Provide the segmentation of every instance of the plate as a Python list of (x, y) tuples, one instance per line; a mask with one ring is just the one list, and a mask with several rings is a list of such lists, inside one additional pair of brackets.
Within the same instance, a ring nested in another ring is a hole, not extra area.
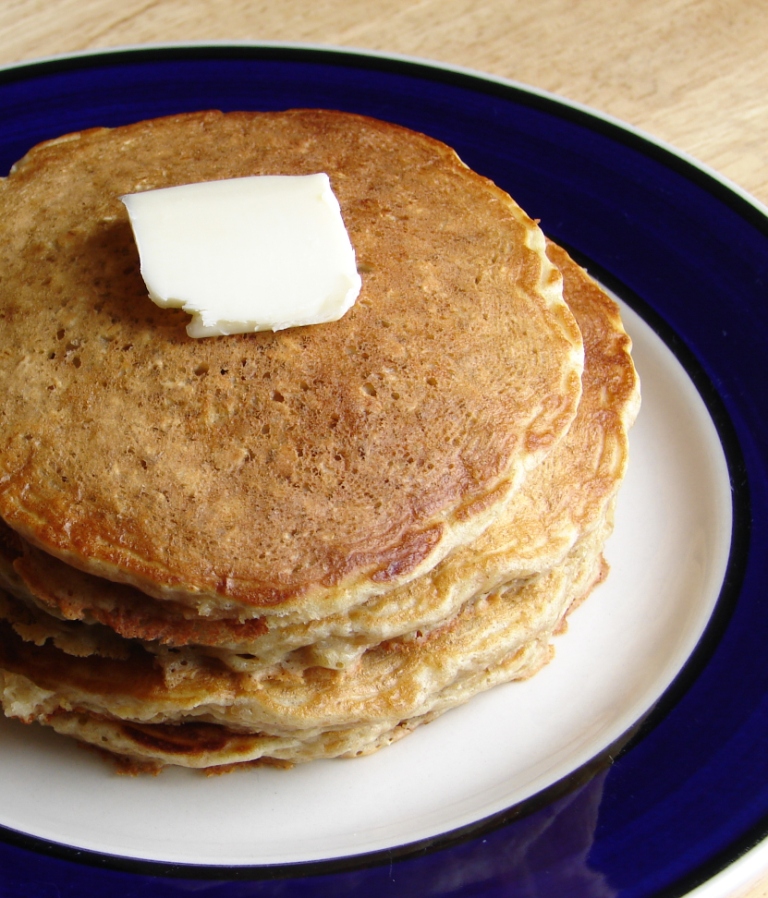
[(492, 691), (369, 760), (302, 767), (288, 775), (271, 770), (210, 780), (174, 770), (155, 780), (115, 780), (74, 747), (7, 722), (2, 727), (0, 886), (10, 894), (282, 895), (399, 894), (410, 895), (675, 896), (705, 883), (714, 898), (724, 871), (768, 833), (768, 761), (766, 757), (768, 669), (762, 659), (768, 609), (762, 600), (767, 570), (762, 544), (766, 534), (768, 413), (762, 361), (767, 333), (768, 216), (757, 204), (692, 161), (605, 117), (514, 84), (413, 60), (309, 47), (216, 45), (143, 48), (48, 60), (0, 71), (0, 171), (4, 173), (35, 142), (94, 125), (112, 125), (183, 110), (323, 106), (363, 112), (422, 130), (453, 145), (467, 163), (505, 188), (624, 302), (643, 383), (645, 405), (632, 436), (632, 461), (609, 551), (613, 575), (573, 617), (569, 633), (558, 641), (556, 662), (533, 680)]

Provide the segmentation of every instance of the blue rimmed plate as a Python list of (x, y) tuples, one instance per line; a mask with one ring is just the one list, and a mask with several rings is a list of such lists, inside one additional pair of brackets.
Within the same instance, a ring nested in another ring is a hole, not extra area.
[(222, 45), (138, 49), (46, 61), (0, 71), (0, 169), (3, 174), (33, 143), (71, 131), (201, 108), (260, 109), (317, 106), (354, 110), (416, 128), (452, 144), (469, 165), (498, 182), (624, 302), (644, 388), (644, 406), (632, 437), (632, 461), (609, 551), (612, 577), (577, 613), (552, 665), (531, 681), (496, 690), (368, 760), (209, 779), (173, 771), (154, 781), (117, 779), (69, 744), (7, 721), (0, 728), (0, 887), (10, 895), (324, 895), (356, 893), (412, 895), (681, 896), (734, 862), (768, 832), (768, 761), (763, 750), (767, 733), (768, 666), (761, 658), (768, 613), (764, 602), (768, 399), (763, 388), (768, 274), (768, 219), (764, 210), (688, 160), (609, 120), (516, 85), (408, 60), (304, 47)]

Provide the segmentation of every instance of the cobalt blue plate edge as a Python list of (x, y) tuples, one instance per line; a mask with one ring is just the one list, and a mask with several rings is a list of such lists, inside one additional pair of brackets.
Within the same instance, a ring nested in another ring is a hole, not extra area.
[(0, 69), (0, 176), (36, 142), (73, 131), (195, 109), (277, 109), (302, 106), (337, 108), (364, 113), (421, 130), (453, 146), (465, 162), (509, 191), (554, 239), (562, 243), (649, 322), (684, 365), (712, 413), (728, 461), (733, 495), (734, 533), (728, 570), (714, 618), (684, 670), (627, 742), (535, 800), (468, 829), (389, 852), (291, 867), (193, 868), (115, 858), (42, 842), (16, 832), (0, 831), (0, 896), (182, 896), (333, 896), (364, 892), (369, 895), (675, 898), (710, 880), (768, 836), (768, 666), (762, 657), (768, 628), (768, 554), (760, 548), (768, 544), (768, 405), (764, 360), (768, 347), (768, 213), (759, 204), (683, 155), (606, 117), (511, 82), (408, 58), (309, 46), (218, 44), (136, 48), (52, 59)]

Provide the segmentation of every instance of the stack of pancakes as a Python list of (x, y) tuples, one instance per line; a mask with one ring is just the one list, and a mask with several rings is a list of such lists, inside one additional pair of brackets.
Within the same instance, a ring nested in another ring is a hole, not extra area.
[[(605, 574), (602, 552), (627, 459), (627, 433), (639, 406), (639, 388), (616, 304), (502, 191), (463, 165), (450, 148), (415, 132), (359, 116), (315, 109), (277, 113), (198, 113), (69, 135), (34, 148), (0, 184), (0, 693), (6, 715), (44, 724), (113, 754), (132, 769), (296, 761), (371, 753), (494, 684), (530, 676), (547, 662), (567, 613)], [(186, 334), (187, 315), (149, 302), (121, 195), (158, 187), (258, 174), (307, 174), (328, 172), (356, 253), (364, 284), (356, 305), (338, 322), (281, 331), (195, 340)]]

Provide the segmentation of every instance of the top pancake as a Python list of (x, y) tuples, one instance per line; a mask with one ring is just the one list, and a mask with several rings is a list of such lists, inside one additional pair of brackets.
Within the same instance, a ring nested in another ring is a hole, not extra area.
[[(0, 516), (27, 539), (78, 568), (135, 585), (150, 595), (229, 612), (241, 605), (286, 609), (311, 606), (326, 614), (345, 590), (383, 591), (428, 569), (455, 546), (476, 538), (530, 468), (545, 456), (569, 428), (580, 398), (581, 334), (563, 300), (560, 274), (547, 260), (541, 231), (501, 190), (466, 168), (448, 147), (411, 131), (357, 116), (316, 110), (281, 113), (198, 113), (73, 135), (34, 148), (0, 186), (0, 316), (4, 323), (0, 360)], [(194, 340), (186, 335), (184, 312), (160, 309), (148, 300), (121, 194), (147, 189), (251, 174), (302, 174), (328, 172), (364, 276), (357, 305), (338, 322), (286, 331)]]

